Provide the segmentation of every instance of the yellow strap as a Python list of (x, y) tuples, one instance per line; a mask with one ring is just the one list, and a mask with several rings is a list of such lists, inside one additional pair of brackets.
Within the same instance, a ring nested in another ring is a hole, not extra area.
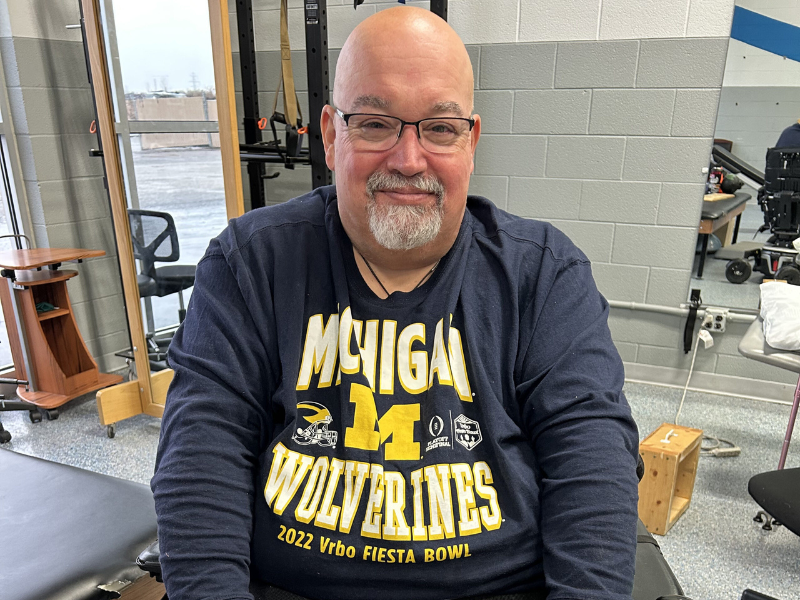
[(296, 126), (298, 110), (292, 70), (290, 42), (288, 28), (288, 0), (281, 0), (281, 23), (280, 23), (281, 47), (282, 77), (284, 90), (284, 105), (286, 120), (289, 125)]

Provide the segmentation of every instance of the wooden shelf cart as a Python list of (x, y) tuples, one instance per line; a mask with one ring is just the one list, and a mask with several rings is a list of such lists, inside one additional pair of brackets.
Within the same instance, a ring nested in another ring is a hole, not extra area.
[[(44, 409), (54, 409), (79, 396), (121, 382), (122, 376), (101, 373), (86, 346), (75, 321), (67, 289), (67, 281), (79, 274), (75, 270), (60, 270), (61, 263), (102, 256), (106, 253), (100, 250), (39, 248), (30, 250), (14, 250), (0, 252), (0, 267), (8, 285), (0, 285), (0, 295), (17, 379), (27, 380), (29, 384), (18, 386), (17, 393), (19, 397)], [(37, 304), (47, 303), (56, 309), (37, 313)]]

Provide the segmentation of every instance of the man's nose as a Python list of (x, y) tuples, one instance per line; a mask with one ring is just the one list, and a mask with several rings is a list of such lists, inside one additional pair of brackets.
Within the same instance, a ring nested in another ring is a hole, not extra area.
[(412, 176), (425, 171), (427, 166), (425, 154), (426, 152), (421, 145), (421, 141), (418, 136), (418, 129), (413, 125), (405, 125), (401, 131), (400, 136), (395, 145), (391, 150), (387, 163), (387, 167), (400, 173), (407, 176)]

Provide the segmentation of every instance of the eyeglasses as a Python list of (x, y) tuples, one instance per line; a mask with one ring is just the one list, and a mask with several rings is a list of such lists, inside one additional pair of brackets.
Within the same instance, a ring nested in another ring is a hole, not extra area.
[(418, 140), (424, 149), (433, 153), (454, 153), (466, 147), (469, 142), (471, 131), (475, 123), (475, 119), (454, 117), (437, 117), (422, 119), (415, 122), (409, 122), (393, 116), (365, 113), (343, 113), (339, 108), (335, 112), (343, 119), (355, 146), (359, 150), (380, 152), (391, 149), (399, 140), (405, 127), (409, 125), (416, 127)]

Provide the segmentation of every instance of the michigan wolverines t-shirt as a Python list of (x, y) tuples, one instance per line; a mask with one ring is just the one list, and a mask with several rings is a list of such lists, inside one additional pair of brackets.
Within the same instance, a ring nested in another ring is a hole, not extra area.
[(628, 599), (631, 591), (635, 546), (637, 433), (621, 390), (623, 373), (606, 326), (607, 306), (593, 284), (589, 262), (556, 228), (503, 213), (486, 200), (470, 196), (457, 241), (427, 281), (416, 290), (379, 299), (363, 281), (339, 218), (334, 188), (324, 188), (276, 208), (255, 211), (235, 221), (211, 246), (201, 264), (186, 320), (170, 350), (176, 376), (167, 401), (154, 483), (163, 567), (170, 598), (246, 598), (249, 576), (313, 599), (456, 598), (549, 588), (551, 598)]

